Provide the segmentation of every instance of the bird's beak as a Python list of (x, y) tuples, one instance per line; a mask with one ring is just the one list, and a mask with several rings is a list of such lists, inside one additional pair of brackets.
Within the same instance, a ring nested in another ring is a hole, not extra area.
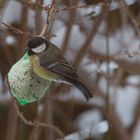
[(24, 52), (26, 52), (30, 50), (27, 46), (24, 50)]

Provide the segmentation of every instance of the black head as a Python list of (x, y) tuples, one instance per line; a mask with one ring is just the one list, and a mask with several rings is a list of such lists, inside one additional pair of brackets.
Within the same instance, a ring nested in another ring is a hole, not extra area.
[(25, 49), (27, 50), (29, 55), (37, 54), (42, 52), (46, 50), (47, 49), (49, 45), (48, 41), (41, 37), (35, 37), (31, 39), (28, 43), (28, 47)]

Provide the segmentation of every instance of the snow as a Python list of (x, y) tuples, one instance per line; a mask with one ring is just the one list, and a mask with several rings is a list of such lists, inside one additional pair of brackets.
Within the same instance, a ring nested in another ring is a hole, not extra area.
[(116, 108), (116, 110), (124, 126), (130, 126), (134, 118), (135, 110), (136, 106), (138, 102), (139, 93), (139, 89), (135, 88), (136, 87), (126, 86), (125, 88), (121, 88), (117, 90), (119, 91), (115, 94), (117, 94), (116, 106), (115, 104)]

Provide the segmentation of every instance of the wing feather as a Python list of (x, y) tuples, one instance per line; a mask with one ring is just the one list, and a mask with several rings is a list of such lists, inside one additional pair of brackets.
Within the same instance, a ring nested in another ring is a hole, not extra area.
[(39, 55), (40, 61), (40, 65), (41, 65), (48, 70), (50, 70), (52, 72), (58, 73), (59, 75), (63, 77), (64, 76), (65, 76), (69, 77), (73, 79), (77, 79), (78, 77), (75, 71), (75, 70), (70, 63), (66, 60), (61, 52), (56, 46), (51, 43), (48, 45), (50, 45), (47, 50), (40, 54)]

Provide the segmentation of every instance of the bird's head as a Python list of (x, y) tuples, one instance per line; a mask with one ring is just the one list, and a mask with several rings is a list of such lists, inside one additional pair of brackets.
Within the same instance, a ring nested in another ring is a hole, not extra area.
[(48, 41), (41, 37), (35, 37), (31, 39), (28, 43), (27, 48), (25, 48), (25, 51), (27, 51), (29, 55), (38, 54), (46, 50), (48, 47), (49, 46)]

